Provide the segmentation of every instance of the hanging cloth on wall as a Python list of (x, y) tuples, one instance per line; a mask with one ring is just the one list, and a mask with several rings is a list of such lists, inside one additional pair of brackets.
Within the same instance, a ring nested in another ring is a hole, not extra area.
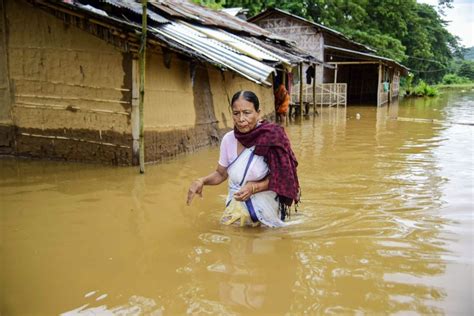
[(307, 84), (311, 84), (312, 83), (312, 79), (314, 79), (315, 75), (315, 69), (313, 65), (312, 65), (308, 67), (306, 71), (306, 82)]

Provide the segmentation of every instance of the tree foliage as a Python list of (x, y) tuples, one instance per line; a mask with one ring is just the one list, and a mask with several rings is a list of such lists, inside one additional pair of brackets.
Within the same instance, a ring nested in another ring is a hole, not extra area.
[(469, 79), (470, 80), (474, 80), (474, 62), (472, 61), (463, 61), (460, 66), (457, 72), (457, 75), (461, 77), (465, 77)]
[(462, 57), (463, 51), (459, 44), (459, 39), (451, 34), (446, 29), (447, 22), (443, 20), (444, 12), (452, 7), (453, 0), (439, 0), (437, 7), (418, 3), (414, 0), (278, 0), (193, 0), (200, 3), (214, 8), (223, 7), (242, 7), (249, 10), (249, 17), (271, 7), (276, 7), (341, 32), (352, 39), (375, 49), (379, 55), (397, 60), (410, 68), (418, 79), (422, 79), (429, 83), (440, 82), (444, 75), (449, 72), (449, 66), (454, 57)]
[(474, 46), (472, 47), (466, 48), (463, 53), (463, 56), (465, 60), (474, 60)]

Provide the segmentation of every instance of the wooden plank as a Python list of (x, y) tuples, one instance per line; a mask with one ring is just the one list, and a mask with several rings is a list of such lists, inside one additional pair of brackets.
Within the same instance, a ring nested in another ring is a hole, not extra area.
[(327, 62), (327, 64), (338, 65), (349, 65), (366, 64), (380, 64), (380, 62), (376, 61), (360, 61), (358, 62)]
[(139, 165), (140, 145), (140, 126), (139, 121), (140, 117), (139, 112), (139, 87), (140, 83), (139, 78), (139, 62), (137, 59), (133, 59), (132, 62), (132, 107), (131, 111), (132, 143), (132, 165)]
[(129, 149), (131, 147), (112, 143), (102, 142), (84, 139), (70, 137), (60, 136), (49, 135), (35, 134), (21, 132), (20, 135), (30, 137), (43, 138), (59, 140), (70, 140), (79, 142), (83, 142), (100, 145), (105, 146), (111, 146), (116, 147), (125, 148)]

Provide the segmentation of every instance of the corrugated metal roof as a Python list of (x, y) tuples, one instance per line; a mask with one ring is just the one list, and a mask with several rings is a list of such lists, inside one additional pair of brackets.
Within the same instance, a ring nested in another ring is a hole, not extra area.
[(407, 73), (409, 69), (396, 61), (392, 59), (380, 56), (373, 54), (357, 51), (328, 45), (324, 45), (324, 49), (331, 50), (341, 52), (371, 59), (379, 60), (384, 61), (397, 66), (402, 69), (403, 73)]
[[(155, 23), (148, 24), (148, 35), (150, 39), (154, 39), (173, 50), (191, 58), (195, 58), (223, 69), (229, 69), (256, 83), (267, 85), (271, 85), (267, 78), (275, 71), (274, 67), (280, 64), (288, 66), (304, 61), (322, 63), (307, 53), (302, 53), (294, 47), (284, 46), (288, 42), (280, 41), (278, 45), (270, 37), (252, 35), (247, 32), (237, 35), (227, 31), (219, 25), (225, 21), (234, 19), (224, 13), (200, 7), (181, 0), (162, 0), (158, 3), (151, 3), (147, 11), (148, 15)], [(74, 2), (60, 3), (50, 0), (49, 3), (79, 9), (92, 15), (117, 23), (130, 31), (134, 30), (137, 35), (141, 32), (141, 19), (142, 9), (141, 4), (132, 0), (75, 0)], [(161, 16), (162, 10), (157, 8), (164, 8), (175, 15), (169, 14), (165, 17)], [(184, 15), (193, 17), (193, 23), (181, 19)], [(225, 19), (221, 18), (215, 19), (216, 14), (225, 16)], [(237, 19), (241, 25), (251, 24)], [(198, 16), (194, 16), (194, 12), (199, 12)], [(272, 43), (279, 47), (272, 47)], [(197, 19), (202, 23), (196, 23)], [(261, 30), (258, 26), (254, 28)]]
[[(125, 9), (129, 10), (141, 16), (142, 14), (142, 5), (133, 0), (101, 0), (101, 1), (109, 4), (118, 8)], [(170, 21), (169, 20), (154, 12), (150, 10), (147, 10), (147, 16), (152, 20), (158, 23), (167, 23)]]
[(209, 9), (190, 2), (186, 0), (161, 0), (158, 2), (151, 2), (151, 5), (159, 10), (168, 14), (173, 17), (196, 22), (203, 25), (214, 26), (236, 32), (249, 34), (250, 35), (260, 37), (265, 37), (276, 40), (287, 41), (284, 37), (274, 34), (254, 24), (242, 20), (236, 17), (230, 16), (226, 13)]
[(209, 37), (217, 40), (233, 48), (241, 53), (260, 61), (266, 61), (270, 62), (283, 63), (289, 66), (291, 63), (286, 57), (277, 55), (270, 51), (261, 47), (261, 46), (225, 31), (219, 29), (208, 27), (199, 26), (188, 24), (186, 24), (190, 27), (195, 29), (200, 32), (205, 34)]
[(250, 80), (265, 85), (272, 85), (267, 80), (269, 75), (274, 72), (274, 68), (245, 55), (228, 45), (213, 38), (207, 36), (207, 35), (184, 23), (179, 21), (175, 21), (168, 24), (165, 24), (155, 28), (152, 27), (151, 30), (181, 44), (182, 45), (201, 54), (238, 73)]

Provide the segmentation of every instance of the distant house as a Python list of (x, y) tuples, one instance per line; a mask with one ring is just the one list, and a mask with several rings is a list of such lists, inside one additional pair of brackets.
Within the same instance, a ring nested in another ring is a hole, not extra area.
[[(382, 105), (388, 102), (393, 98), (398, 96), (400, 76), (407, 75), (408, 69), (394, 60), (376, 55), (374, 50), (368, 47), (349, 39), (343, 34), (320, 24), (309, 21), (303, 18), (278, 9), (269, 9), (247, 20), (261, 27), (295, 42), (297, 46), (322, 60), (327, 64), (334, 65), (333, 69), (321, 65), (316, 67), (316, 83), (323, 86), (319, 91), (330, 90), (334, 91), (346, 85), (346, 96), (342, 96), (349, 103), (357, 103)], [(310, 93), (311, 89), (305, 88), (306, 94)], [(294, 93), (298, 93), (299, 89), (293, 89)], [(304, 99), (311, 99), (306, 95)], [(306, 72), (307, 67), (302, 71)], [(343, 85), (338, 88), (338, 84)], [(324, 88), (325, 84), (329, 88)]]
[[(136, 164), (138, 160), (138, 53), (141, 33), (141, 4), (132, 0), (0, 0), (0, 153), (34, 157), (119, 164)], [(323, 63), (289, 44), (284, 38), (222, 12), (217, 12), (183, 1), (151, 1), (148, 6), (148, 34), (144, 115), (145, 137), (145, 159), (148, 163), (218, 142), (221, 133), (233, 127), (229, 103), (234, 92), (244, 89), (255, 91), (260, 98), (263, 116), (272, 117), (274, 110), (273, 75), (278, 68), (290, 69), (301, 62)]]

